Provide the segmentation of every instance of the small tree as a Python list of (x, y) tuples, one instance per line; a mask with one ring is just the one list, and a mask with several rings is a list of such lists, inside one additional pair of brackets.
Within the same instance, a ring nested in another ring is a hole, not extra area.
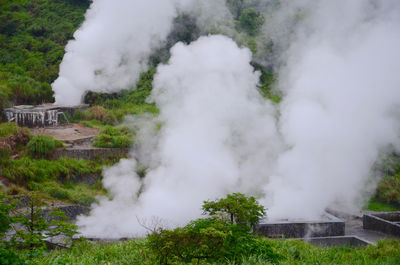
[(11, 202), (9, 197), (3, 194), (0, 194), (0, 239), (4, 238), (5, 233), (11, 229), (11, 224), (13, 223), (13, 219), (10, 214), (13, 209), (14, 209), (16, 204)]
[(31, 250), (38, 248), (45, 247), (45, 240), (53, 236), (62, 235), (66, 236), (66, 240), (71, 239), (76, 232), (77, 226), (66, 222), (67, 218), (64, 212), (57, 210), (53, 210), (48, 214), (50, 221), (47, 221), (44, 214), (43, 215), (42, 207), (46, 205), (36, 192), (28, 195), (29, 201), (26, 210), (19, 214), (17, 214), (13, 220), (16, 232), (11, 241), (11, 245), (17, 248), (23, 248)]
[(241, 29), (243, 30), (251, 36), (256, 36), (259, 30), (259, 29), (264, 22), (264, 17), (258, 11), (253, 8), (245, 8), (240, 15), (239, 20), (239, 24)]
[(265, 214), (265, 208), (257, 202), (257, 201), (253, 196), (247, 197), (241, 193), (232, 193), (234, 194), (229, 194), (224, 198), (213, 201), (205, 201), (202, 208), (205, 214), (215, 217), (221, 217), (228, 216), (232, 224), (234, 223), (240, 225), (248, 225), (253, 228)]

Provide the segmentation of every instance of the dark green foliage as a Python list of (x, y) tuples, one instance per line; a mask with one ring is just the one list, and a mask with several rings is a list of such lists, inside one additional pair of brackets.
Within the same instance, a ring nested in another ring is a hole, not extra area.
[(49, 237), (61, 235), (65, 236), (67, 240), (71, 240), (72, 236), (76, 233), (77, 226), (66, 222), (67, 218), (64, 212), (57, 210), (53, 210), (49, 213), (50, 221), (46, 220), (43, 214), (42, 207), (46, 205), (37, 193), (31, 193), (26, 196), (29, 198), (26, 210), (18, 214), (13, 217), (13, 222), (18, 224), (21, 228), (16, 229), (16, 232), (11, 239), (11, 241), (6, 244), (10, 247), (21, 249), (27, 249), (31, 250), (39, 248), (45, 248), (46, 245), (44, 240)]
[(69, 1), (59, 0), (42, 0), (20, 1), (2, 0), (0, 4), (0, 90), (6, 93), (0, 93), (0, 111), (10, 100), (15, 104), (38, 104), (44, 102), (52, 102), (53, 94), (49, 84), (54, 81), (58, 73), (58, 66), (64, 54), (64, 47), (68, 40), (72, 38), (72, 34), (84, 19), (84, 13), (91, 2), (80, 0)]
[(241, 13), (239, 19), (239, 24), (241, 29), (245, 32), (251, 36), (254, 36), (258, 34), (259, 29), (264, 22), (264, 18), (261, 13), (260, 13), (256, 10), (253, 8), (245, 8)]
[(380, 161), (374, 165), (374, 170), (376, 174), (382, 176), (382, 179), (379, 183), (374, 195), (371, 199), (369, 206), (371, 207), (387, 209), (395, 208), (400, 209), (400, 155), (393, 153), (388, 155), (384, 155)]
[(252, 196), (248, 197), (241, 193), (234, 193), (232, 194), (228, 194), (226, 198), (219, 199), (214, 201), (204, 201), (203, 205), (203, 209), (204, 213), (214, 217), (219, 217), (219, 216), (223, 218), (228, 217), (231, 223), (240, 225), (254, 227), (265, 214), (265, 210), (263, 206), (258, 203), (256, 199)]
[(273, 87), (276, 82), (276, 77), (274, 73), (270, 71), (268, 71), (261, 65), (257, 63), (253, 62), (251, 64), (254, 68), (256, 70), (260, 72), (261, 73), (260, 80), (258, 87), (259, 90), (264, 97), (267, 98), (273, 102), (278, 103), (281, 101), (281, 96), (275, 91), (273, 91)]
[(227, 233), (216, 229), (211, 226), (211, 222), (208, 223), (208, 226), (198, 229), (195, 221), (189, 225), (182, 228), (177, 228), (173, 230), (160, 230), (148, 236), (148, 242), (149, 246), (156, 254), (159, 264), (170, 264), (176, 262), (190, 262), (195, 259), (198, 260), (216, 261), (221, 254)]
[(200, 30), (196, 23), (196, 18), (188, 14), (181, 13), (173, 20), (173, 28), (170, 34), (168, 35), (166, 43), (163, 47), (154, 53), (150, 57), (149, 61), (151, 66), (156, 67), (160, 63), (167, 63), (170, 57), (170, 48), (178, 42), (182, 42), (186, 44), (189, 44), (200, 37)]
[(56, 149), (57, 148), (62, 146), (63, 144), (59, 141), (55, 140), (53, 137), (44, 135), (39, 135), (32, 137), (32, 139), (28, 142), (27, 146), (30, 153), (32, 157), (37, 158), (48, 158)]
[(97, 147), (106, 148), (124, 148), (131, 147), (133, 143), (133, 137), (132, 135), (127, 128), (121, 127), (123, 128), (118, 128), (110, 126), (105, 126), (107, 127), (104, 127), (99, 135), (95, 137), (93, 144), (93, 146)]
[(17, 215), (15, 218), (15, 222), (20, 224), (25, 228), (18, 230), (12, 239), (11, 244), (18, 248), (25, 248), (32, 249), (45, 246), (45, 242), (42, 240), (47, 237), (43, 234), (49, 227), (49, 225), (41, 214), (42, 212), (42, 206), (44, 206), (43, 202), (37, 194), (29, 194), (29, 202), (26, 211)]
[(380, 202), (395, 206), (395, 207), (400, 208), (400, 172), (398, 175), (385, 177), (378, 185), (374, 198), (377, 202)]
[[(203, 203), (203, 210), (211, 216), (210, 218), (200, 219), (190, 222), (187, 226), (171, 230), (159, 229), (148, 236), (148, 242), (149, 246), (155, 253), (160, 264), (171, 264), (177, 262), (188, 262), (201, 261), (222, 263), (228, 261), (238, 261), (244, 257), (248, 257), (252, 255), (260, 255), (265, 260), (272, 262), (276, 261), (280, 258), (271, 247), (269, 243), (260, 239), (250, 232), (251, 228), (265, 213), (264, 208), (258, 204), (254, 197), (247, 197), (243, 194), (239, 193), (235, 193), (229, 195), (225, 198), (210, 202), (208, 201)], [(227, 214), (230, 218), (224, 218)]]
[(10, 229), (10, 226), (13, 221), (10, 212), (14, 209), (16, 204), (10, 201), (12, 200), (5, 195), (0, 193), (0, 239), (3, 238), (4, 234)]
[(0, 248), (0, 264), (5, 265), (26, 265), (30, 264), (33, 265), (37, 263), (35, 263), (26, 261), (25, 258), (18, 254), (15, 250), (9, 249), (4, 249)]
[(49, 195), (50, 195), (54, 198), (61, 200), (68, 200), (70, 197), (69, 193), (66, 190), (58, 188), (53, 188), (49, 189)]
[(193, 221), (183, 228), (177, 228), (173, 230), (168, 230), (160, 229), (148, 236), (148, 244), (151, 250), (156, 254), (159, 264), (175, 264), (175, 262), (188, 262), (201, 261), (221, 263), (228, 261), (238, 261), (244, 257), (248, 257), (252, 255), (259, 255), (271, 262), (276, 261), (280, 258), (273, 250), (268, 242), (262, 240), (252, 234), (248, 233), (248, 229), (240, 225), (232, 224), (228, 221), (215, 218), (206, 218)]
[[(90, 92), (86, 94), (84, 101), (87, 104), (103, 106), (107, 111), (107, 114), (102, 121), (102, 123), (112, 125), (116, 122), (121, 122), (127, 114), (139, 114), (147, 112), (152, 113), (158, 113), (158, 110), (155, 104), (149, 104), (146, 100), (151, 93), (153, 77), (156, 69), (151, 67), (148, 71), (141, 74), (139, 80), (136, 85), (136, 89), (127, 90), (123, 90), (117, 93), (109, 94), (105, 94)], [(75, 120), (90, 120), (94, 118), (89, 111), (77, 113), (78, 116), (74, 117)]]

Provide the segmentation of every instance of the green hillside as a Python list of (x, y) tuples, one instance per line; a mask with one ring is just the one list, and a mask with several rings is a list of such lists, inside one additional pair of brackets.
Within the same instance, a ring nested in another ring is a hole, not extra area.
[(82, 22), (84, 18), (84, 14), (90, 1), (84, 0), (0, 0), (0, 7), (0, 108), (11, 102), (15, 104), (36, 104), (53, 101), (53, 94), (50, 85), (57, 77), (60, 63), (63, 57), (65, 45)]
[[(209, 218), (194, 220), (186, 226), (172, 230), (158, 229), (150, 232), (147, 238), (114, 243), (102, 243), (89, 241), (85, 239), (74, 242), (71, 248), (51, 250), (45, 246), (41, 233), (50, 227), (39, 216), (41, 207), (45, 205), (70, 205), (89, 206), (96, 201), (96, 196), (107, 196), (100, 179), (104, 166), (112, 166), (126, 156), (103, 157), (92, 160), (69, 158), (55, 159), (51, 156), (56, 149), (66, 148), (66, 144), (47, 136), (33, 136), (30, 129), (17, 127), (14, 123), (0, 122), (0, 264), (400, 264), (400, 240), (384, 240), (365, 248), (342, 247), (326, 248), (315, 247), (298, 240), (272, 240), (263, 238), (253, 233), (249, 223), (223, 219), (226, 214), (222, 209)], [(92, 0), (0, 0), (0, 111), (7, 106), (23, 104), (37, 104), (54, 101), (51, 83), (57, 78), (65, 47), (83, 21), (85, 12)], [(111, 94), (88, 92), (83, 100), (90, 105), (89, 109), (77, 112), (72, 116), (68, 116), (69, 121), (99, 130), (99, 135), (94, 138), (93, 146), (101, 148), (128, 148), (134, 146), (135, 130), (122, 125), (125, 115), (147, 113), (155, 116), (160, 112), (155, 105), (147, 103), (146, 99), (151, 93), (153, 79), (158, 63), (167, 61), (170, 49), (178, 40), (188, 43), (196, 39), (200, 33), (193, 18), (186, 14), (180, 14), (175, 20), (175, 26), (165, 45), (151, 56), (149, 69), (141, 74), (134, 90), (125, 90)], [(386, 157), (376, 168), (377, 173), (383, 177), (375, 193), (365, 207), (366, 210), (391, 211), (400, 209), (400, 157), (394, 154)], [(228, 6), (234, 16), (236, 33), (242, 37), (241, 44), (248, 46), (254, 53), (260, 27), (267, 20), (244, 0), (227, 0)], [(271, 90), (277, 77), (255, 61), (252, 67), (261, 72), (259, 89), (263, 96), (278, 104), (281, 96)], [(16, 204), (11, 203), (13, 196), (27, 196), (35, 199), (31, 211), (31, 219), (15, 211)], [(14, 223), (25, 223), (32, 228), (30, 233), (21, 232), (17, 240), (9, 242), (5, 240), (4, 234)], [(72, 182), (71, 179), (81, 179), (85, 176), (100, 176), (93, 184)], [(61, 222), (55, 225), (58, 232), (67, 233), (77, 228)], [(138, 163), (136, 170), (139, 177), (145, 177), (147, 166)], [(246, 215), (244, 209), (241, 214)]]

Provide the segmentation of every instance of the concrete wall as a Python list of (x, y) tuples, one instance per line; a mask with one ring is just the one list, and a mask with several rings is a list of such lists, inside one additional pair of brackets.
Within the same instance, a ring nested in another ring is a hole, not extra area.
[(400, 236), (400, 226), (398, 223), (398, 221), (400, 217), (400, 212), (394, 212), (392, 213), (385, 213), (369, 214), (365, 214), (363, 217), (363, 228), (366, 229), (383, 232), (384, 233), (393, 235), (398, 236)]
[(129, 153), (129, 148), (65, 148), (67, 149), (58, 150), (54, 153), (53, 157), (54, 159), (58, 159), (62, 157), (67, 157), (71, 158), (80, 159), (92, 160), (98, 158), (104, 158), (120, 156), (127, 156)]

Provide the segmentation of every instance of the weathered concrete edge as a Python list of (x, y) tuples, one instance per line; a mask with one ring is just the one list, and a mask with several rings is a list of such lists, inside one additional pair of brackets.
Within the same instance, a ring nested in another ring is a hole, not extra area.
[(383, 232), (384, 233), (393, 235), (400, 236), (400, 225), (394, 223), (386, 220), (380, 217), (376, 216), (372, 214), (364, 214), (363, 217), (363, 228), (366, 229)]
[(53, 155), (53, 159), (58, 159), (63, 157), (67, 157), (71, 158), (91, 160), (98, 158), (105, 158), (115, 156), (126, 156), (129, 154), (130, 150), (129, 148), (89, 148), (85, 149), (71, 148), (67, 148), (65, 149), (57, 150)]
[(342, 236), (320, 237), (315, 237), (303, 239), (306, 242), (313, 245), (326, 247), (335, 246), (348, 246), (361, 247), (366, 246), (374, 244), (373, 243), (360, 237), (353, 235), (350, 235), (346, 236)]

